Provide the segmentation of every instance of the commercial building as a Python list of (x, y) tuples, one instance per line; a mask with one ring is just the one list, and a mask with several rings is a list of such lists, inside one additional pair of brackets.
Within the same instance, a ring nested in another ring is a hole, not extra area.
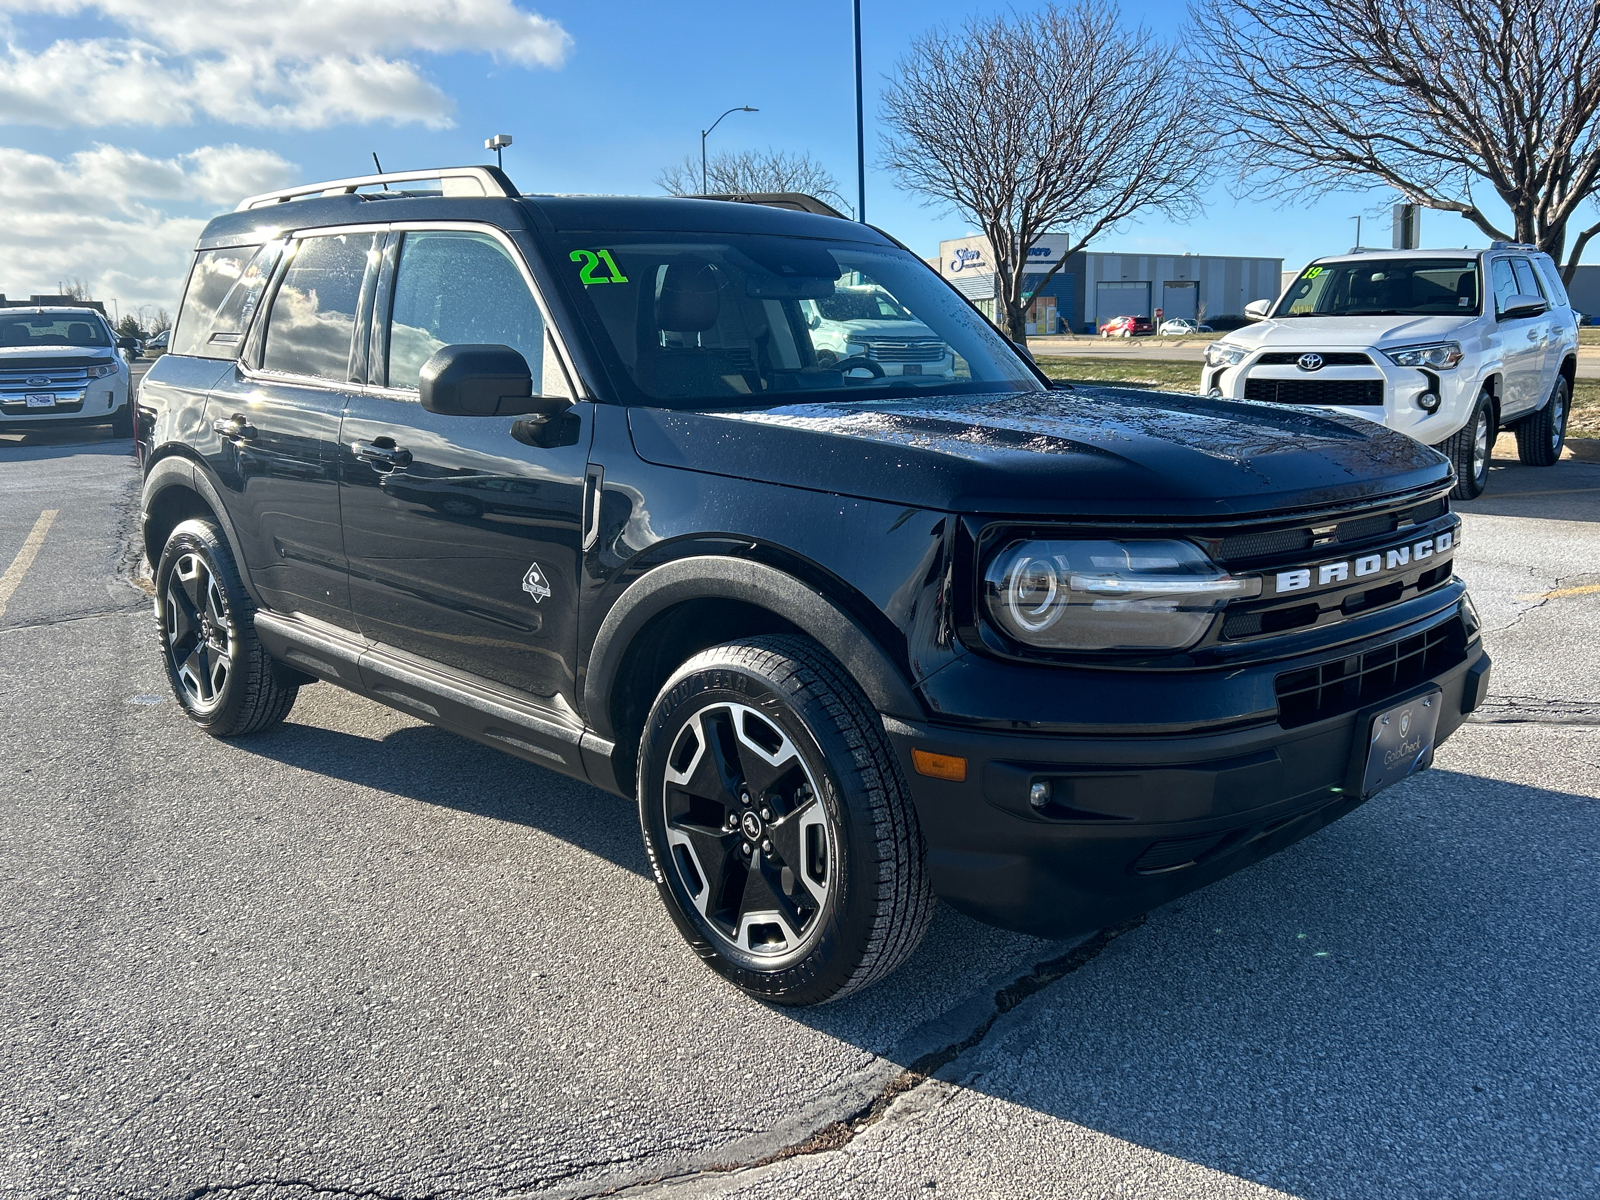
[[(1275, 298), (1279, 293), (1283, 262), (1279, 258), (1185, 255), (1130, 255), (1088, 251), (1072, 254), (1048, 282), (1045, 277), (1067, 248), (1067, 235), (1046, 235), (1030, 249), (1026, 281), (1032, 281), (1027, 331), (1031, 334), (1095, 332), (1099, 325), (1117, 316), (1154, 317), (1159, 309), (1162, 319), (1242, 317), (1244, 306), (1254, 300)], [(987, 240), (982, 235), (941, 241), (939, 271), (992, 318), (996, 318), (994, 260)]]

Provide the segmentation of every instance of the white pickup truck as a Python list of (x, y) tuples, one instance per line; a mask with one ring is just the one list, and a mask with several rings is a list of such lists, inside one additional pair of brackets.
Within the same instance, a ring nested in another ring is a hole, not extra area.
[(1244, 310), (1255, 322), (1208, 345), (1200, 389), (1203, 395), (1325, 407), (1375, 420), (1434, 446), (1451, 458), (1459, 478), (1453, 495), (1466, 500), (1480, 495), (1487, 481), (1491, 446), (1500, 428), (1514, 429), (1522, 463), (1551, 466), (1561, 457), (1576, 370), (1578, 315), (1573, 312), (1554, 262), (1533, 246), (1497, 243), (1485, 250), (1367, 251), (1319, 259), (1307, 266), (1276, 301), (1256, 301)]

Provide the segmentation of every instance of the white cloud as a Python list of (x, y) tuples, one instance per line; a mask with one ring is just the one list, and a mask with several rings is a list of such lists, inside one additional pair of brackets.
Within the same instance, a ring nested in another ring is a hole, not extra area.
[(454, 104), (403, 55), (475, 52), (523, 67), (559, 67), (570, 49), (572, 40), (559, 23), (500, 0), (295, 0), (269, 5), (223, 0), (0, 0), (0, 33), (17, 34), (15, 17), (32, 14), (66, 17), (90, 15), (122, 28), (126, 36), (59, 41), (36, 51), (12, 42), (0, 51), (0, 121), (56, 126), (171, 125), (206, 118), (247, 125), (322, 127), (343, 121), (450, 126)]
[(6, 200), (6, 220), (0, 223), (0, 291), (15, 296), (54, 292), (59, 280), (86, 279), (95, 299), (117, 298), (124, 312), (148, 302), (174, 313), (189, 255), (206, 219), (173, 214), (156, 202), (175, 202), (191, 208), (197, 200), (230, 209), (242, 196), (284, 184), (295, 176), (297, 168), (273, 152), (234, 145), (201, 148), (172, 159), (158, 159), (114, 146), (99, 145), (63, 161), (13, 148), (0, 147), (0, 194)]

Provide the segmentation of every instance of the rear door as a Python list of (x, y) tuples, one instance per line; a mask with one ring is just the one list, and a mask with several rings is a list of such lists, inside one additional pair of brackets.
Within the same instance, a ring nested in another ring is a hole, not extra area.
[(512, 437), (513, 418), (449, 416), (423, 410), (416, 391), (420, 369), (431, 355), (448, 344), (501, 344), (522, 352), (540, 394), (571, 397), (571, 385), (532, 279), (515, 246), (498, 231), (487, 227), (428, 225), (395, 229), (390, 235), (375, 307), (368, 389), (349, 404), (341, 439), (341, 503), (355, 617), (362, 634), (443, 665), (575, 707), (575, 663), (583, 498), (593, 405), (576, 403), (554, 448), (526, 445)]
[(254, 586), (268, 606), (284, 613), (302, 613), (349, 628), (351, 624), (347, 567), (340, 528), (337, 465), (340, 421), (363, 365), (354, 334), (376, 272), (375, 246), (381, 234), (370, 228), (311, 234), (291, 240), (276, 275), (264, 326), (257, 325), (234, 370), (213, 386), (208, 411), (215, 465)]
[(1504, 422), (1536, 406), (1542, 379), (1549, 320), (1548, 314), (1534, 318), (1513, 318), (1502, 316), (1512, 297), (1522, 294), (1511, 258), (1495, 258), (1489, 265), (1491, 287), (1497, 320), (1495, 336), (1499, 342), (1502, 364), (1501, 417)]
[(1547, 307), (1545, 313), (1530, 324), (1529, 339), (1539, 346), (1539, 368), (1537, 381), (1530, 389), (1528, 409), (1539, 407), (1553, 386), (1560, 361), (1560, 352), (1556, 314), (1552, 298), (1529, 259), (1518, 257), (1511, 260), (1519, 291), (1525, 295), (1544, 297)]

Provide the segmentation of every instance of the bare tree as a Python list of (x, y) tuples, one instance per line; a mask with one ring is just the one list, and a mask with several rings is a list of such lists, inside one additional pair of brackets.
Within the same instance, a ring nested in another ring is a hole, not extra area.
[(73, 278), (63, 283), (58, 281), (58, 296), (67, 297), (81, 301), (86, 301), (92, 298), (87, 282), (81, 279)]
[(1042, 289), (1070, 255), (1140, 210), (1156, 209), (1178, 218), (1198, 210), (1197, 191), (1207, 179), (1207, 129), (1190, 100), (1186, 72), (1176, 52), (1140, 29), (1129, 33), (1119, 25), (1113, 7), (1082, 1), (1071, 7), (1048, 6), (1033, 14), (974, 19), (958, 31), (943, 26), (916, 39), (882, 100), (891, 133), (884, 140), (885, 162), (909, 188), (953, 207), (988, 238), (994, 255), (1001, 323), (1017, 341), (1025, 334), (1028, 251), (1045, 232), (1067, 232), (1067, 248), (1035, 288)]
[[(1195, 15), (1208, 50), (1209, 95), (1240, 153), (1241, 177), (1261, 181), (1282, 197), (1313, 196), (1345, 188), (1394, 188), (1409, 202), (1458, 213), (1491, 238), (1534, 243), (1561, 263), (1572, 221), (1600, 178), (1600, 74), (1590, 70), (1600, 46), (1600, 4), (1593, 0), (1203, 0)], [(1473, 192), (1486, 186), (1510, 209), (1510, 229), (1479, 208)], [(1578, 231), (1563, 273), (1568, 282), (1588, 241), (1600, 231), (1598, 224)]]
[(842, 201), (837, 180), (808, 151), (797, 155), (770, 149), (765, 151), (719, 152), (709, 158), (706, 170), (706, 186), (702, 190), (700, 162), (691, 156), (662, 170), (656, 178), (657, 185), (670, 194), (678, 196), (708, 194), (800, 192), (821, 198), (832, 197)]

